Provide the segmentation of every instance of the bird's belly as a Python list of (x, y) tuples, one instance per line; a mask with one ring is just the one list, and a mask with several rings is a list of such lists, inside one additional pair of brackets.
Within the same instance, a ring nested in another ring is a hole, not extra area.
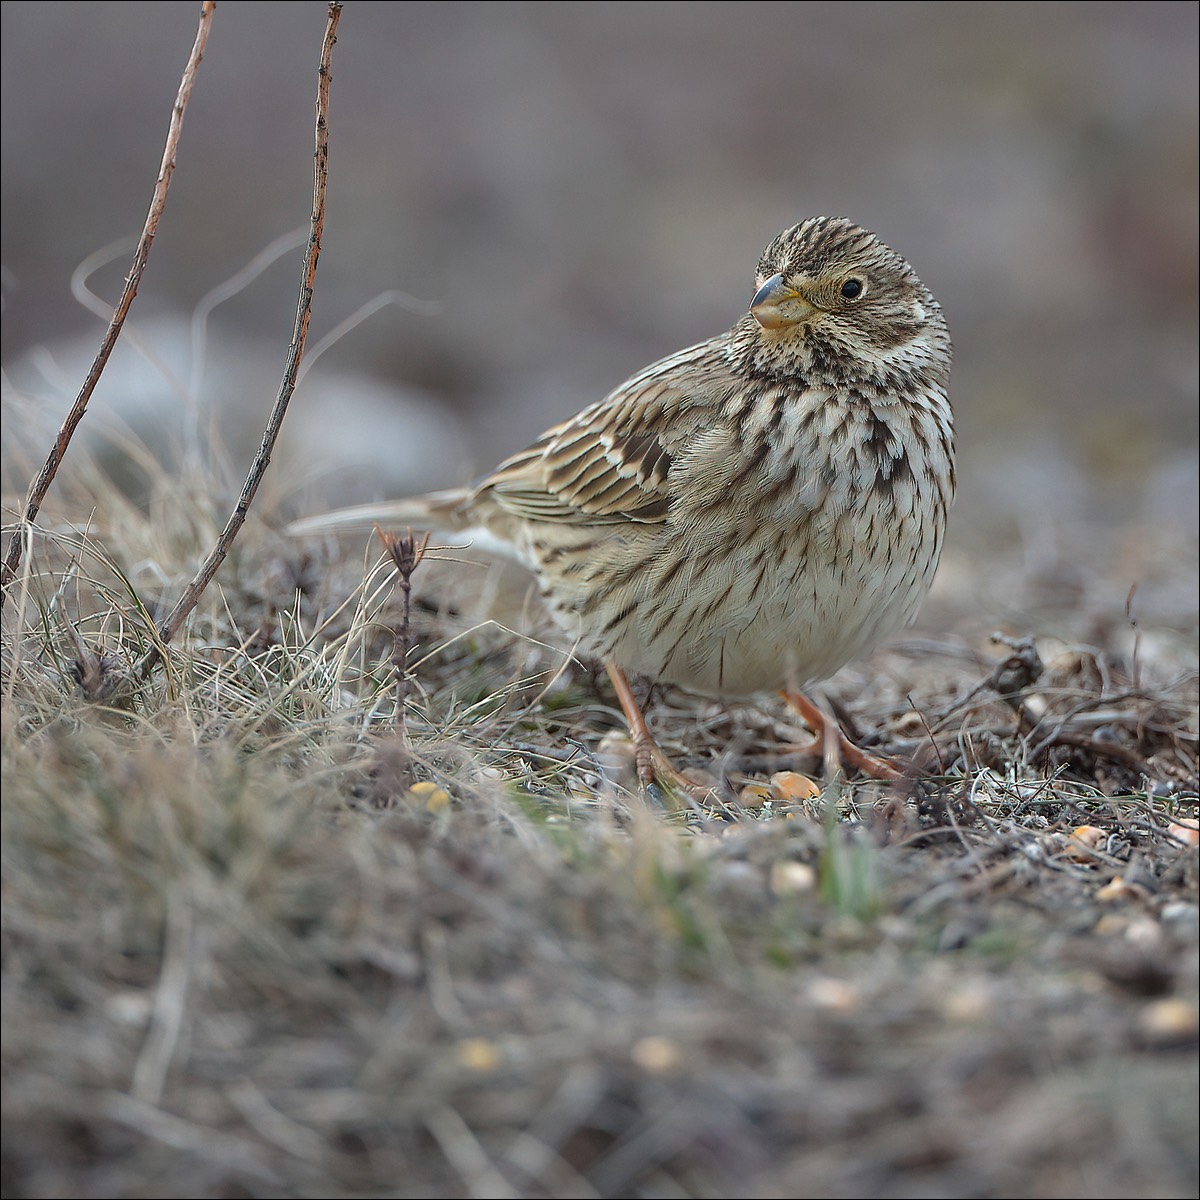
[(843, 597), (811, 593), (760, 601), (750, 597), (733, 604), (732, 620), (700, 623), (687, 603), (679, 619), (666, 630), (671, 638), (648, 641), (636, 629), (614, 645), (610, 653), (625, 669), (713, 694), (746, 695), (786, 687), (798, 687), (829, 676), (912, 619), (925, 589), (889, 592), (886, 596), (873, 595), (870, 587), (857, 588), (852, 605)]
[(799, 687), (828, 676), (912, 620), (932, 580), (941, 543), (941, 528), (927, 523), (899, 523), (882, 539), (841, 514), (839, 534), (829, 539), (811, 539), (803, 548), (782, 529), (776, 537), (749, 533), (734, 546), (708, 552), (688, 538), (689, 555), (669, 550), (643, 563), (628, 616), (597, 637), (598, 625), (591, 620), (581, 625), (581, 645), (602, 656), (611, 656), (625, 671), (715, 694), (746, 695), (786, 687)]

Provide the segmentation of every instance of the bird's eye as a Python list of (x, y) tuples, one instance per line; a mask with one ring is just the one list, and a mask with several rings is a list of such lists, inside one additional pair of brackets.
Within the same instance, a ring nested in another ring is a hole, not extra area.
[(864, 288), (862, 281), (856, 278), (850, 278), (843, 283), (840, 290), (842, 296), (847, 299), (855, 299), (862, 295)]

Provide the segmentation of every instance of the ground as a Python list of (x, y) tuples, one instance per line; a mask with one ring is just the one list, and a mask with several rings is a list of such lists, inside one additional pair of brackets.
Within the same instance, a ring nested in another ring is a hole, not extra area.
[[(31, 570), (6, 603), (3, 731), (5, 1196), (474, 1196), (1187, 1197), (1197, 1186), (1196, 644), (1188, 610), (1190, 551), (1162, 555), (1140, 620), (1136, 602), (1105, 612), (1084, 572), (1070, 590), (1032, 575), (1020, 546), (994, 557), (988, 589), (997, 610), (1032, 614), (993, 641), (970, 561), (951, 557), (918, 629), (831, 680), (821, 697), (865, 745), (908, 766), (896, 785), (829, 774), (782, 703), (727, 704), (670, 691), (650, 696), (652, 723), (670, 753), (717, 788), (703, 805), (638, 792), (612, 694), (597, 673), (546, 646), (535, 617), (517, 612), (507, 627), (480, 616), (478, 569), (432, 557), (417, 568), (402, 724), (392, 664), (404, 606), (385, 565), (363, 574), (362, 546), (296, 545), (256, 527), (161, 668), (137, 675), (154, 605), (173, 600), (205, 522), (108, 499), (106, 521), (35, 541)], [(511, 580), (490, 601), (512, 606)]]

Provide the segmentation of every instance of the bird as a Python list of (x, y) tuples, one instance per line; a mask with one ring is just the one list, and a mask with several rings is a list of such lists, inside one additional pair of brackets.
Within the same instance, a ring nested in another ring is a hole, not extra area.
[[(811, 217), (773, 237), (758, 261), (749, 306), (727, 331), (655, 362), (497, 466), (474, 486), (323, 514), (293, 523), (294, 535), (386, 522), (462, 536), (531, 570), (551, 616), (578, 654), (604, 663), (633, 734), (640, 782), (699, 792), (704, 786), (677, 769), (654, 741), (633, 692), (630, 676), (730, 699), (781, 691), (819, 735), (824, 714), (802, 694), (912, 621), (937, 569), (956, 483), (954, 422), (948, 392), (953, 349), (941, 307), (905, 259), (872, 233), (843, 217)], [(895, 775), (892, 765), (859, 751), (853, 763)]]

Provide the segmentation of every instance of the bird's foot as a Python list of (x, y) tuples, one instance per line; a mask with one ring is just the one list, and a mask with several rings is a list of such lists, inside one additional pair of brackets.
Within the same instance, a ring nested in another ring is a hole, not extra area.
[(785, 689), (781, 694), (788, 705), (815, 733), (815, 741), (808, 751), (822, 756), (827, 774), (834, 774), (843, 766), (874, 779), (889, 781), (901, 778), (903, 772), (895, 763), (864, 750), (844, 735), (836, 720), (799, 692)]
[(677, 809), (688, 807), (690, 803), (703, 800), (712, 794), (714, 788), (680, 771), (657, 743), (650, 732), (627, 677), (615, 663), (608, 661), (606, 667), (632, 735), (638, 781), (645, 791), (656, 790), (663, 795), (669, 806)]
[(678, 769), (648, 733), (634, 738), (635, 759), (638, 781), (645, 790), (657, 789), (674, 809), (686, 807), (688, 801), (703, 801), (713, 793), (714, 787), (694, 778)]

